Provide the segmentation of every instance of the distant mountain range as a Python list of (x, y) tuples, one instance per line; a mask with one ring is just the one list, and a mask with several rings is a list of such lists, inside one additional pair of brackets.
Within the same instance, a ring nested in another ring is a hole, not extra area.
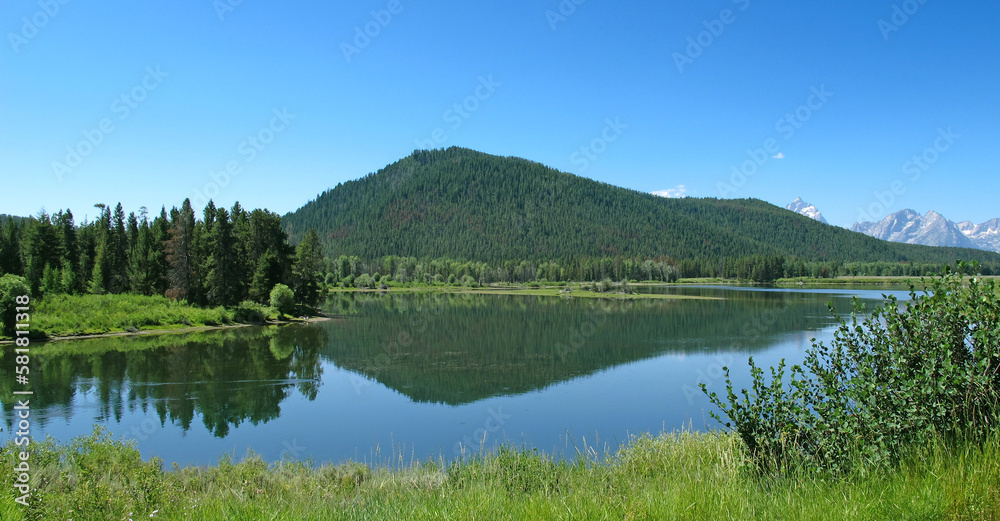
[(972, 248), (1000, 252), (1000, 218), (996, 218), (977, 225), (967, 221), (956, 223), (933, 211), (929, 211), (926, 215), (922, 215), (911, 209), (905, 209), (887, 216), (879, 222), (863, 222), (853, 224), (851, 230), (884, 240), (895, 242), (933, 246)]
[(785, 207), (787, 209), (826, 224), (828, 223), (819, 210), (815, 206), (805, 202), (800, 197)]

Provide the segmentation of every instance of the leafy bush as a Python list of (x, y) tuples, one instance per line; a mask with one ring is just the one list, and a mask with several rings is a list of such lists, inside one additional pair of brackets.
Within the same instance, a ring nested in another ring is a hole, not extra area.
[(770, 383), (750, 358), (753, 390), (735, 394), (726, 367), (727, 393), (725, 400), (710, 392), (709, 397), (731, 421), (724, 424), (737, 432), (761, 470), (780, 470), (792, 466), (840, 471), (862, 464), (885, 465), (895, 463), (908, 447), (941, 438), (954, 441), (962, 438), (980, 440), (996, 427), (1000, 416), (1000, 303), (995, 283), (946, 272), (920, 295), (911, 287), (911, 301), (902, 306), (890, 295), (882, 306), (866, 316), (858, 300), (849, 321), (843, 320), (830, 346), (816, 342), (808, 352), (803, 366), (791, 366), (789, 385), (784, 384), (785, 362), (770, 370)]
[(29, 295), (29, 286), (27, 280), (22, 277), (10, 274), (5, 274), (0, 279), (0, 333), (6, 336), (14, 336), (15, 325), (16, 297), (24, 295)]
[(234, 310), (234, 320), (243, 323), (250, 323), (257, 324), (265, 322), (270, 316), (277, 315), (277, 311), (274, 307), (267, 306), (251, 301), (242, 301)]
[(271, 307), (275, 308), (281, 315), (289, 315), (295, 312), (295, 301), (294, 294), (290, 288), (282, 283), (275, 285), (270, 294), (270, 301)]
[(374, 280), (367, 274), (362, 274), (354, 280), (355, 287), (360, 288), (367, 288), (365, 289), (374, 288), (375, 284)]

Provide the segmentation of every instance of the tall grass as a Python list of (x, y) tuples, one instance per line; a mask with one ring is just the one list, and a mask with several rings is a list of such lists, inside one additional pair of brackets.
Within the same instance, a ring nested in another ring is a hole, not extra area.
[(31, 315), (31, 329), (34, 334), (48, 336), (67, 336), (131, 331), (144, 329), (173, 328), (192, 326), (215, 326), (233, 323), (233, 313), (221, 307), (202, 308), (171, 300), (161, 296), (122, 295), (52, 295), (34, 303)]
[[(1000, 519), (1000, 435), (993, 435), (983, 445), (930, 444), (908, 454), (895, 468), (875, 467), (842, 475), (803, 473), (769, 477), (753, 471), (738, 436), (722, 433), (681, 433), (636, 437), (615, 454), (572, 461), (556, 460), (543, 453), (507, 448), (449, 465), (431, 461), (396, 470), (355, 464), (314, 466), (297, 461), (269, 465), (252, 455), (237, 463), (225, 457), (215, 466), (163, 469), (160, 460), (143, 462), (134, 448), (99, 432), (66, 445), (44, 442), (32, 454), (34, 495), (29, 509), (13, 503), (12, 492), (0, 494), (0, 518), (7, 520), (36, 519), (188, 519), (211, 520), (256, 519), (707, 519)], [(11, 444), (0, 450), (0, 460), (8, 492), (15, 455)]]

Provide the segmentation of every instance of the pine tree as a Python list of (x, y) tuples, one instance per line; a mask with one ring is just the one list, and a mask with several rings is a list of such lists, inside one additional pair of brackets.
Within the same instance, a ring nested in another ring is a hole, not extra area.
[(129, 290), (128, 275), (128, 237), (125, 224), (125, 216), (122, 205), (118, 203), (115, 208), (110, 226), (107, 253), (109, 262), (107, 275), (109, 282), (108, 290), (112, 293), (124, 293)]
[(260, 303), (267, 303), (272, 289), (283, 280), (282, 275), (284, 269), (278, 257), (269, 248), (259, 260), (252, 281), (249, 293), (249, 297), (253, 300)]
[[(59, 235), (59, 240), (62, 247), (62, 258), (60, 263), (61, 271), (68, 269), (74, 272), (78, 269), (79, 261), (79, 256), (77, 234), (76, 228), (71, 210), (67, 209), (56, 213), (53, 217), (53, 222), (57, 226)], [(69, 287), (64, 285), (63, 291), (70, 293), (76, 292), (78, 288), (76, 288), (75, 283)], [(70, 279), (76, 281), (75, 273), (72, 273)]]
[(237, 265), (236, 258), (235, 241), (228, 211), (224, 208), (216, 209), (208, 242), (210, 252), (207, 262), (206, 286), (208, 302), (213, 305), (229, 306), (237, 303), (238, 294), (235, 269)]
[(179, 210), (174, 209), (174, 216), (166, 246), (166, 257), (169, 264), (167, 297), (177, 300), (187, 299), (192, 288), (193, 268), (192, 262), (195, 221), (194, 214), (190, 204), (190, 200), (186, 199)]
[[(323, 259), (318, 235), (315, 229), (310, 229), (305, 235), (296, 250), (296, 254), (292, 269), (292, 286), (297, 302), (312, 307), (316, 306), (320, 297), (322, 274), (321, 270)], [(394, 267), (395, 263), (389, 263)]]

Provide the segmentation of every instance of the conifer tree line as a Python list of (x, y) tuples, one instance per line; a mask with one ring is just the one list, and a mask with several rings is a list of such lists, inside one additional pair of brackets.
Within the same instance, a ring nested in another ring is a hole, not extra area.
[(145, 207), (126, 215), (120, 202), (113, 208), (103, 204), (95, 205), (99, 213), (94, 220), (77, 225), (69, 208), (50, 215), (43, 211), (33, 218), (0, 218), (0, 274), (23, 275), (35, 296), (60, 293), (75, 294), (123, 294), (161, 295), (199, 305), (234, 306), (246, 300), (265, 303), (276, 284), (289, 285), (299, 303), (314, 307), (319, 299), (323, 264), (318, 237), (314, 231), (305, 235), (297, 248), (291, 245), (276, 213), (261, 209), (246, 211), (237, 201), (231, 209), (217, 208), (211, 200), (199, 216), (186, 199), (179, 208), (161, 209), (158, 215), (150, 215)]
[[(884, 262), (850, 263), (810, 261), (793, 257), (763, 255), (712, 259), (689, 259), (678, 261), (666, 257), (654, 258), (603, 257), (599, 258), (570, 258), (543, 261), (515, 260), (496, 262), (469, 261), (444, 258), (422, 258), (389, 255), (373, 261), (366, 261), (356, 256), (340, 255), (325, 261), (325, 283), (330, 286), (373, 288), (412, 283), (427, 284), (450, 284), (471, 286), (496, 283), (577, 282), (610, 280), (672, 282), (682, 278), (716, 278), (761, 283), (769, 283), (781, 278), (830, 278), (840, 276), (930, 276), (940, 273), (944, 265), (936, 263), (902, 263)], [(992, 275), (993, 269), (981, 268), (983, 275)]]

